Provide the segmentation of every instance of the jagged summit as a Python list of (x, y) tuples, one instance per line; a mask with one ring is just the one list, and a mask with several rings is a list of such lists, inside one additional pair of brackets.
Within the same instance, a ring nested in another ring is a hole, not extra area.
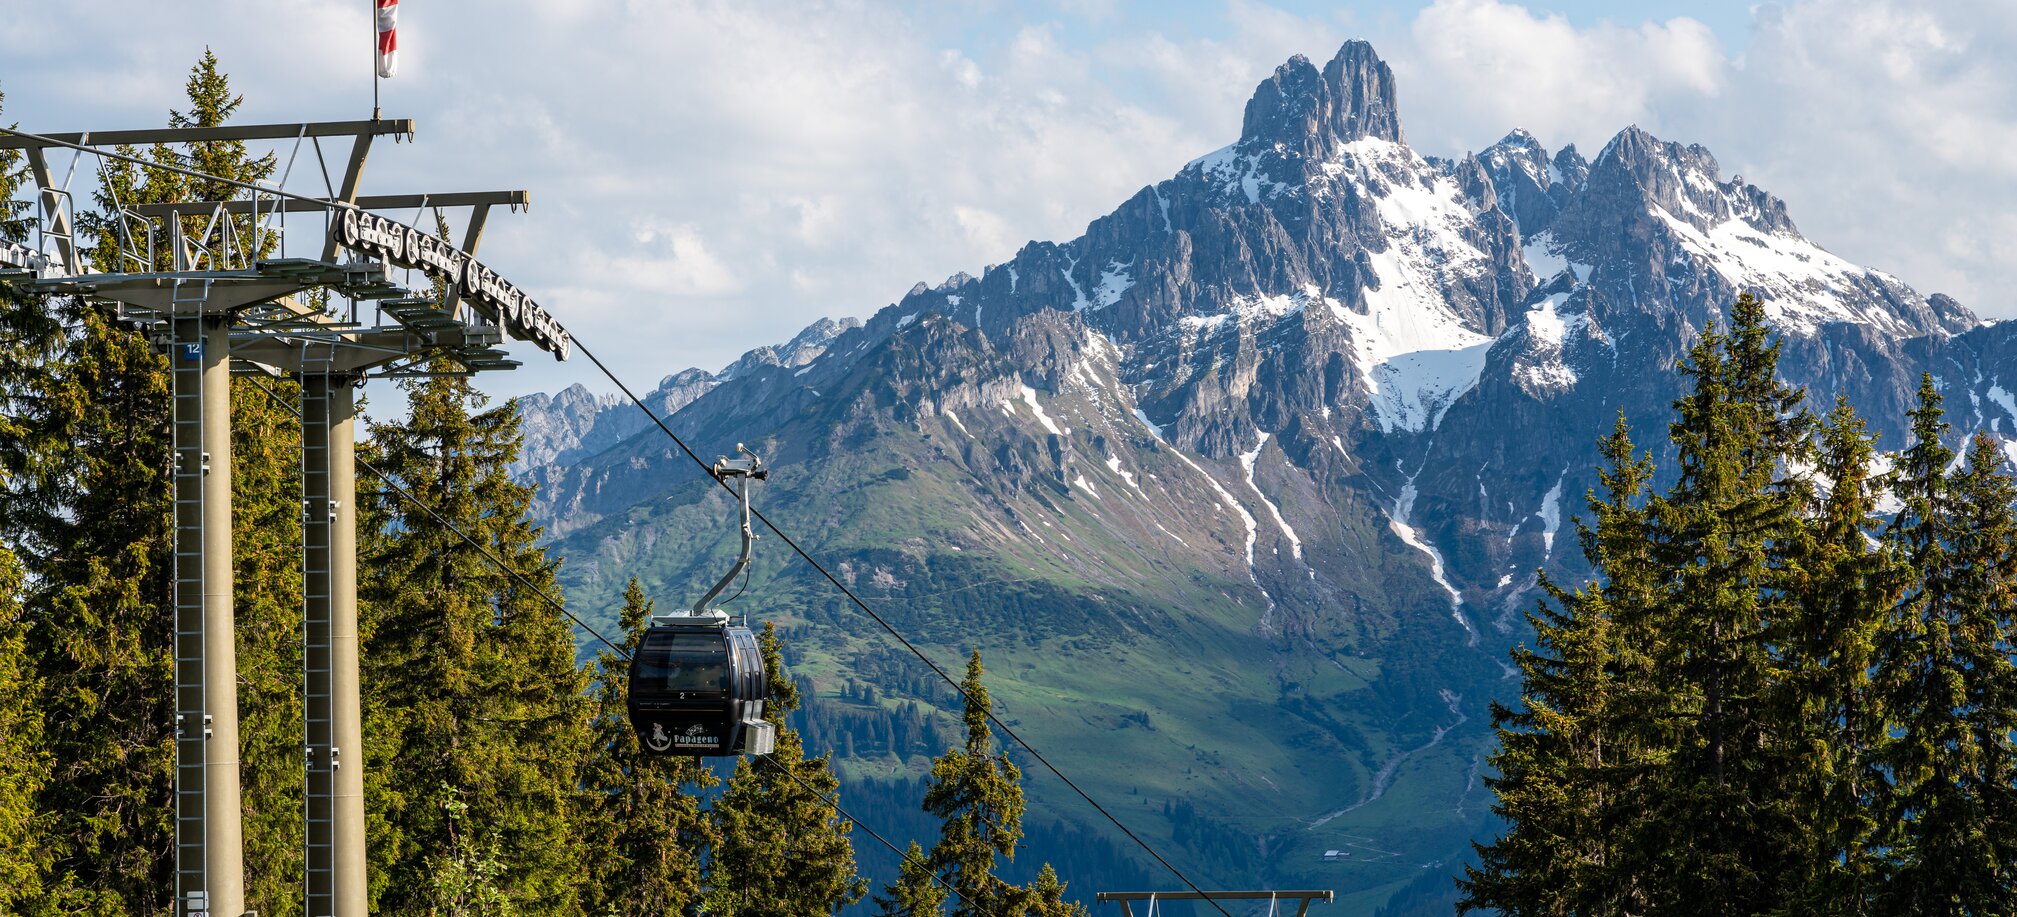
[(1524, 129), (1515, 129), (1477, 155), (1477, 159), (1495, 188), (1497, 206), (1515, 221), (1523, 235), (1530, 236), (1546, 230), (1572, 194), (1580, 190), (1588, 172), (1588, 165), (1571, 145), (1552, 156), (1538, 138)]
[(1298, 54), (1279, 66), (1269, 78), (1261, 82), (1246, 105), (1241, 140), (1278, 143), (1318, 157), (1334, 146), (1369, 136), (1397, 143), (1404, 142), (1395, 99), (1395, 81), (1392, 71), (1367, 42), (1349, 40), (1320, 72), (1308, 58)]
[[(1093, 719), (1030, 717), (1033, 731), (1098, 722), (1136, 749), (1181, 749), (1157, 768), (1116, 769), (1110, 792), (1128, 793), (1144, 771), (1182, 774), (1169, 788), (1258, 825), (1269, 885), (1331, 880), (1304, 868), (1364, 836), (1401, 864), (1457, 861), (1489, 814), (1476, 794), (1491, 701), (1513, 688), (1502, 662), (1535, 598), (1534, 569), (1577, 578), (1574, 514), (1595, 481), (1591, 443), (1624, 415), (1650, 446), (1684, 384), (1674, 367), (1741, 292), (1763, 295), (1783, 346), (1779, 369), (1821, 408), (1846, 394), (1895, 448), (1922, 371), (1941, 378), (1956, 428), (2017, 433), (2017, 322), (1983, 326), (1959, 304), (1833, 255), (1800, 236), (1781, 201), (1722, 170), (1709, 151), (1627, 128), (1593, 158), (1518, 129), (1472, 156), (1429, 159), (1402, 142), (1392, 74), (1365, 43), (1349, 43), (1327, 66), (1292, 58), (1253, 93), (1243, 136), (1122, 200), (1077, 238), (1035, 242), (977, 273), (920, 285), (858, 326), (817, 326), (715, 374), (691, 370), (652, 393), (651, 407), (704, 455), (758, 441), (778, 471), (765, 508), (795, 522), (838, 570), (896, 604), (934, 646), (1011, 645), (1058, 666), (1022, 682), (1093, 712)], [(601, 410), (581, 392), (525, 403), (539, 514), (586, 606), (615, 607), (630, 575), (673, 588), (718, 573), (695, 553), (721, 540), (721, 503), (632, 405)], [(793, 643), (830, 654), (835, 671), (882, 665), (816, 602), (795, 617)], [(1197, 746), (1166, 741), (1132, 711), (1155, 710), (1153, 723), (1199, 723)], [(1085, 661), (1179, 660), (1126, 668), (1118, 680)], [(792, 590), (804, 568), (794, 565), (760, 588)]]
[(1635, 186), (1650, 203), (1704, 231), (1732, 219), (1741, 219), (1760, 232), (1792, 236), (1800, 234), (1781, 200), (1739, 179), (1723, 181), (1719, 164), (1712, 153), (1700, 145), (1663, 141), (1635, 125), (1626, 127), (1609, 142), (1591, 165), (1593, 185)]

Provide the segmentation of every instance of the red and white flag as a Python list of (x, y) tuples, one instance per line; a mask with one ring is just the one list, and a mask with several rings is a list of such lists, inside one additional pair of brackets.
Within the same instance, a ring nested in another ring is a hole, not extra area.
[(396, 26), (398, 7), (398, 0), (376, 0), (377, 51), (376, 60), (377, 75), (386, 79), (396, 74), (397, 65), (396, 54), (397, 49)]

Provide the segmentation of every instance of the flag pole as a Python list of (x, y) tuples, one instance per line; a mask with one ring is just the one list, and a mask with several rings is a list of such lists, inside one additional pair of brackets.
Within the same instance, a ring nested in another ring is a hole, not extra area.
[(373, 97), (373, 109), (372, 120), (376, 123), (380, 118), (380, 80), (378, 60), (379, 51), (378, 14), (376, 0), (372, 0), (372, 11), (369, 18), (373, 36), (371, 45), (372, 49)]

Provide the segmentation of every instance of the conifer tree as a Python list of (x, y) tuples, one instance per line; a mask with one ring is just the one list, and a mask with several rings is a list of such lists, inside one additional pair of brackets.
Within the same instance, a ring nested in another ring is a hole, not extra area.
[(1587, 502), (1597, 524), (1576, 521), (1582, 549), (1599, 580), (1573, 592), (1539, 576), (1549, 600), (1528, 615), (1538, 648), (1517, 648), (1513, 655), (1525, 681), (1519, 709), (1493, 703), (1493, 718), (1501, 745), (1490, 761), (1498, 776), (1486, 778), (1499, 797), (1494, 809), (1509, 823), (1505, 836), (1478, 848), (1480, 863), (1459, 880), (1465, 910), (1490, 908), (1510, 915), (1624, 913), (1640, 901), (1628, 862), (1640, 788), (1635, 785), (1648, 735), (1643, 719), (1657, 710), (1658, 699), (1645, 689), (1647, 662), (1637, 640), (1651, 600), (1653, 582), (1644, 498), (1653, 467), (1650, 458), (1637, 454), (1622, 414), (1612, 434), (1600, 441), (1602, 495), (1592, 491)]
[[(241, 771), (247, 907), (266, 915), (297, 914), (304, 868), (301, 802), (305, 790), (301, 753), (303, 737), (302, 632), (300, 426), (295, 407), (299, 387), (292, 381), (235, 377), (231, 381), (233, 505), (233, 549)], [(181, 164), (217, 179), (188, 178), (164, 185), (161, 171), (149, 178), (153, 200), (221, 200), (244, 197), (244, 192), (221, 179), (250, 183), (270, 177), (276, 165), (273, 155), (252, 156), (242, 141), (195, 142), (176, 153)], [(215, 54), (206, 49), (184, 83), (188, 109), (170, 112), (170, 127), (201, 128), (225, 125), (245, 100), (234, 91)], [(233, 218), (232, 234), (241, 245), (251, 242), (253, 220), (248, 216)], [(208, 221), (191, 217), (185, 230), (193, 239)]]
[[(252, 183), (270, 177), (279, 164), (273, 154), (256, 158), (250, 157), (242, 141), (205, 141), (191, 144), (183, 163), (187, 168), (215, 178), (189, 178), (188, 200), (214, 201), (243, 196), (243, 192), (229, 181)], [(185, 94), (191, 105), (187, 111), (171, 111), (170, 128), (213, 127), (225, 124), (243, 103), (243, 96), (233, 92), (214, 52), (206, 47), (203, 55), (193, 67), (185, 85)], [(235, 223), (249, 245), (250, 215)], [(192, 223), (188, 228), (193, 236), (203, 228)]]
[(26, 627), (19, 598), (23, 584), (21, 567), (11, 552), (0, 546), (0, 914), (33, 914), (46, 905), (49, 892), (45, 887), (47, 865), (43, 856), (43, 816), (36, 810), (36, 799), (48, 778), (50, 761), (43, 746), (40, 714), (35, 705), (39, 692), (31, 661), (27, 657), (24, 636)]
[(2002, 458), (1992, 443), (1978, 439), (1968, 469), (1949, 475), (1955, 454), (1946, 447), (1943, 401), (1929, 374), (1922, 379), (1917, 406), (1910, 414), (1913, 442), (1899, 458), (1894, 491), (1904, 503), (1886, 536), (1913, 572), (1911, 584), (1890, 613), (1879, 649), (1880, 674), (1889, 708), (1889, 736), (1881, 760), (1895, 783), (1888, 815), (1896, 832), (1888, 844), (1890, 877), (1881, 899), (1888, 912), (1924, 914), (2001, 913), (2017, 901), (2007, 865), (2012, 826), (2008, 818), (2011, 677), (2009, 660), (2013, 578), (2009, 544), (2012, 489), (1998, 469)]
[(1650, 503), (1655, 542), (1651, 557), (1666, 581), (1663, 606), (1653, 624), (1663, 637), (1653, 652), (1658, 685), (1678, 702), (1674, 747), (1659, 776), (1658, 808), (1647, 814), (1659, 827), (1640, 834), (1638, 854), (1647, 858), (1649, 913), (1757, 913), (1777, 907), (1786, 893), (1784, 877), (1799, 874), (1796, 861), (1804, 830), (1790, 804), (1790, 744), (1771, 718), (1768, 701), (1780, 674), (1764, 635), (1790, 612), (1784, 567), (1800, 535), (1799, 511), (1808, 498), (1798, 483), (1780, 480), (1781, 470), (1804, 457), (1809, 420), (1796, 408), (1803, 394), (1775, 378), (1778, 344), (1769, 342), (1763, 304), (1746, 293), (1732, 308), (1730, 332), (1707, 328), (1679, 369), (1692, 387), (1678, 402), (1669, 434), (1678, 456), (1679, 478), (1667, 494)]
[[(8, 483), (0, 529), (21, 552), (32, 582), (24, 598), (36, 623), (28, 642), (44, 693), (45, 738), (58, 770), (37, 802), (53, 818), (47, 852), (61, 886), (50, 894), (50, 907), (79, 912), (149, 911), (161, 907), (173, 858), (169, 838), (172, 749), (167, 589), (166, 366), (139, 333), (114, 321), (110, 308), (76, 299), (36, 301), (2, 293), (7, 354), (0, 384), (8, 409), (0, 426), (0, 465)], [(287, 784), (299, 785), (299, 714), (288, 701), (299, 674), (275, 679), (272, 658), (298, 674), (298, 643), (289, 634), (298, 603), (298, 565), (278, 563), (298, 541), (297, 494), (286, 492), (287, 468), (259, 466), (240, 502), (238, 589), (252, 613), (239, 659), (271, 696), (253, 696), (247, 732), (247, 848), (251, 899), (269, 913), (298, 887), (298, 803), (286, 802)], [(99, 208), (76, 213), (87, 260), (99, 270), (168, 268), (165, 245), (155, 265), (135, 264), (120, 257), (115, 206), (185, 200), (200, 190), (166, 168), (122, 164), (105, 170), (94, 198)], [(191, 108), (169, 115), (176, 126), (222, 125), (238, 104), (214, 56), (206, 53), (186, 85)], [(246, 181), (271, 173), (271, 159), (253, 160), (236, 143), (195, 145), (188, 155), (160, 145), (147, 155), (157, 165), (189, 165)], [(272, 453), (284, 408), (234, 397), (254, 422), (233, 436), (242, 454)], [(6, 195), (19, 179), (2, 163)]]
[(992, 704), (982, 679), (983, 669), (979, 650), (973, 650), (961, 686), (965, 698), (963, 719), (966, 730), (963, 743), (935, 758), (922, 806), (942, 821), (940, 837), (931, 850), (928, 862), (957, 895), (952, 912), (955, 917), (997, 917), (1016, 899), (1016, 890), (995, 875), (995, 857), (1012, 858), (1022, 834), (1021, 821), (1024, 806), (1019, 769), (1003, 754), (995, 753), (988, 717)]
[[(0, 415), (0, 461), (7, 492), (0, 504), (0, 526), (25, 567), (24, 614), (36, 624), (26, 633), (26, 650), (41, 688), (37, 705), (52, 769), (35, 802), (47, 819), (44, 852), (52, 876), (44, 906), (60, 913), (109, 914), (152, 912), (165, 906), (172, 865), (172, 713), (167, 553), (169, 549), (165, 362), (139, 334), (114, 322), (108, 309), (73, 298), (42, 299), (1, 292), (9, 359), (0, 361), (7, 408)], [(151, 170), (121, 172), (137, 201), (173, 186)], [(112, 249), (94, 236), (94, 260)], [(80, 225), (88, 235), (94, 214), (80, 213)]]
[(916, 841), (912, 841), (900, 867), (897, 880), (884, 888), (884, 894), (876, 897), (879, 917), (942, 917), (948, 893), (936, 878), (926, 859), (926, 854)]
[(866, 885), (858, 876), (849, 835), (853, 826), (827, 802), (837, 794), (838, 782), (827, 757), (806, 758), (800, 735), (786, 724), (786, 717), (801, 704), (797, 688), (784, 669), (780, 641), (774, 624), (767, 622), (758, 638), (770, 692), (763, 716), (777, 727), (776, 751), (762, 759), (741, 758), (722, 795), (709, 810), (718, 832), (710, 876), (710, 911), (765, 917), (820, 917), (861, 900)]
[(1085, 917), (1087, 911), (1082, 905), (1063, 899), (1067, 889), (1066, 883), (1062, 882), (1051, 864), (1045, 863), (1031, 884), (1022, 891), (1024, 912), (1035, 917)]
[[(375, 910), (414, 913), (441, 906), (451, 890), (436, 883), (427, 858), (449, 846), (452, 830), (497, 839), (503, 858), (499, 889), (517, 908), (543, 914), (580, 914), (581, 848), (567, 818), (588, 740), (589, 707), (568, 624), (547, 602), (423, 510), (385, 487), (374, 494), (361, 487), (360, 566), (375, 573), (360, 583), (360, 608)], [(359, 451), (369, 464), (475, 539), (539, 591), (556, 598), (556, 561), (549, 560), (528, 517), (531, 488), (511, 481), (506, 472), (521, 442), (515, 403), (480, 411), (483, 399), (462, 376), (438, 375), (409, 387), (408, 420), (371, 424), (371, 440)], [(444, 783), (467, 806), (465, 822), (453, 825), (440, 798)]]
[(1902, 571), (1889, 552), (1871, 549), (1871, 533), (1878, 529), (1872, 471), (1875, 437), (1845, 400), (1839, 398), (1822, 427), (1816, 473), (1831, 486), (1814, 505), (1796, 563), (1789, 567), (1795, 608), (1772, 637), (1783, 653), (1785, 674), (1774, 715), (1796, 736), (1797, 808), (1809, 825), (1804, 875), (1796, 906), (1816, 912), (1847, 915), (1867, 913), (1881, 880), (1879, 820), (1888, 783), (1876, 755), (1885, 738), (1882, 708), (1872, 683), (1880, 627), (1902, 584)]
[(2017, 670), (2011, 655), (2017, 648), (2017, 486), (2005, 471), (2002, 444), (1984, 432), (1970, 440), (1966, 466), (1951, 484), (1958, 524), (1952, 555), (1955, 572), (1951, 586), (1955, 617), (1953, 633), (1957, 668), (1963, 675), (1962, 717), (1976, 757), (1963, 780), (1963, 791), (1972, 797), (1977, 812), (1957, 894), (1964, 909), (1972, 913), (2008, 912), (2017, 907), (2017, 742)]
[(584, 864), (588, 877), (584, 897), (585, 910), (592, 915), (641, 913), (673, 915), (691, 913), (702, 898), (702, 862), (714, 843), (714, 825), (701, 811), (697, 794), (717, 784), (713, 774), (696, 759), (648, 755), (642, 750), (629, 723), (627, 700), (630, 654), (635, 654), (653, 607), (634, 577), (627, 587), (620, 621), (623, 632), (622, 654), (606, 651), (598, 655), (593, 690), (595, 713), (588, 753), (581, 775), (576, 821), (590, 855)]

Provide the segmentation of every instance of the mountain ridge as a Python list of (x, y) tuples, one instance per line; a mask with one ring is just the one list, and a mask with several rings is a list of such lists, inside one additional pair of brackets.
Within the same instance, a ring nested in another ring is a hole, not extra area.
[[(1029, 242), (1005, 262), (912, 289), (856, 326), (816, 326), (780, 348), (760, 348), (719, 373), (676, 374), (647, 400), (705, 455), (747, 440), (777, 468), (767, 506), (831, 565), (843, 565), (920, 640), (945, 652), (979, 644), (999, 660), (1003, 703), (1051, 748), (1107, 727), (1098, 746), (1068, 752), (1110, 798), (1146, 788), (1226, 816), (1270, 857), (1198, 867), (1226, 883), (1355, 882), (1347, 911), (1367, 912), (1425, 862), (1454, 863), (1485, 824), (1477, 771), (1488, 743), (1486, 703), (1510, 690), (1504, 658), (1534, 597), (1534, 569), (1575, 581), (1575, 501), (1593, 482), (1590, 444), (1624, 410), (1648, 441), (1676, 391), (1675, 362), (1741, 290), (1763, 293), (1784, 341), (1783, 371), (1820, 405), (1848, 395), (1894, 443), (1919, 371), (1942, 378), (1958, 425), (2016, 431), (2017, 341), (1952, 300), (1833, 256), (1801, 235), (1782, 201), (1736, 177), (1725, 180), (1712, 154), (1626, 127), (1590, 161), (1519, 131), (1457, 160), (1422, 156), (1404, 143), (1392, 73), (1364, 42), (1349, 42), (1322, 69), (1298, 55), (1263, 80), (1246, 106), (1241, 139), (1141, 189), (1068, 242)], [(606, 405), (584, 392), (522, 403), (536, 454), (523, 473), (542, 486), (536, 511), (561, 544), (570, 591), (597, 608), (640, 571), (652, 588), (680, 591), (713, 578), (725, 506), (630, 405)], [(829, 680), (871, 665), (879, 652), (820, 584), (774, 568), (751, 586), (805, 642), (804, 671)], [(1363, 842), (1392, 853), (1343, 878), (1321, 852)], [(893, 751), (890, 760), (852, 763), (856, 776), (918, 766)], [(1155, 762), (1153, 775), (1134, 778), (1102, 766), (1117, 759)], [(1149, 836), (1178, 844), (1174, 827), (1145, 814)]]

